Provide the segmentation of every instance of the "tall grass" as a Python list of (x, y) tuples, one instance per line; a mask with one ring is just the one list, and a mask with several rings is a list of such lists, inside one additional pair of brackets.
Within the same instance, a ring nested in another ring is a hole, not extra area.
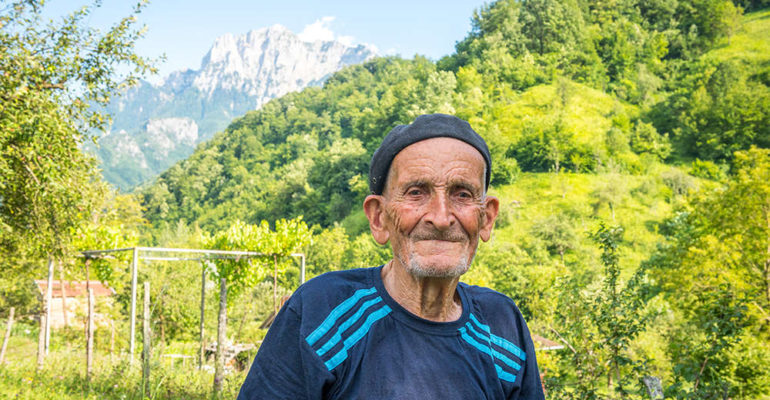
[[(209, 399), (215, 397), (212, 392), (213, 382), (213, 367), (205, 367), (201, 371), (197, 367), (197, 358), (193, 357), (182, 362), (159, 357), (156, 351), (151, 363), (150, 392), (148, 398), (142, 394), (141, 350), (137, 350), (133, 366), (126, 353), (111, 355), (99, 349), (94, 356), (94, 370), (89, 384), (86, 379), (86, 357), (84, 347), (65, 335), (52, 334), (51, 349), (42, 370), (36, 371), (37, 329), (29, 325), (22, 324), (9, 343), (6, 363), (0, 367), (0, 399), (123, 399), (127, 400), (160, 399)], [(231, 371), (226, 377), (221, 398), (231, 399), (236, 397), (246, 371)], [(192, 356), (198, 345), (193, 343), (173, 343), (166, 347), (166, 352), (182, 353)]]

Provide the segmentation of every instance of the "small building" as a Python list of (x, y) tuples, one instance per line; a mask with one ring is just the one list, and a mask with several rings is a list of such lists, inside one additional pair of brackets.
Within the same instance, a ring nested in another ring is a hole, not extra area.
[[(66, 315), (68, 324), (73, 324), (77, 323), (87, 316), (88, 307), (87, 281), (64, 281), (52, 280), (52, 294), (50, 308), (50, 324), (51, 328), (59, 328), (64, 326), (65, 322), (63, 308), (63, 304), (66, 304)], [(99, 281), (91, 280), (88, 285), (93, 291), (97, 303), (106, 303), (111, 304), (115, 291), (111, 288)], [(97, 326), (108, 326), (111, 322), (108, 316), (102, 313), (96, 307), (94, 319)], [(47, 280), (34, 280), (41, 302), (47, 290)], [(63, 303), (62, 292), (67, 297)]]
[(543, 337), (536, 334), (531, 334), (532, 339), (534, 343), (536, 351), (541, 351), (558, 350), (566, 348), (564, 345)]

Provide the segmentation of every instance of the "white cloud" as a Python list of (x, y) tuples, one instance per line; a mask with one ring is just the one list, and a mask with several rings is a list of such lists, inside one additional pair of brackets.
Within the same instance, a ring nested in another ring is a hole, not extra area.
[(305, 26), (302, 32), (298, 35), (300, 39), (307, 42), (324, 41), (331, 41), (336, 40), (347, 45), (352, 45), (354, 38), (351, 36), (337, 36), (330, 28), (330, 24), (335, 20), (335, 16), (325, 16), (310, 24)]

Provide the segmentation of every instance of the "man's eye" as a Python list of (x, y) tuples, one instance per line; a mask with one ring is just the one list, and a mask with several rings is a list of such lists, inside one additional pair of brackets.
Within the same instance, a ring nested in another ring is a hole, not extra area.
[(465, 199), (469, 199), (473, 197), (473, 196), (470, 192), (466, 191), (460, 191), (456, 193), (456, 196)]
[(411, 189), (407, 191), (407, 195), (413, 196), (417, 196), (422, 194), (422, 190), (418, 189)]

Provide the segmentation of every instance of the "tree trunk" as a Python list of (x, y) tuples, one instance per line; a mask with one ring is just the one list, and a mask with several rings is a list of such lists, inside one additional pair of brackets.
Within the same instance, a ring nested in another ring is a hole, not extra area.
[(223, 384), (224, 374), (224, 361), (226, 348), (225, 344), (226, 338), (227, 312), (227, 286), (225, 278), (220, 278), (220, 294), (218, 323), (217, 342), (215, 365), (214, 390), (214, 394), (216, 398), (220, 398)]
[(0, 350), (0, 364), (1, 366), (4, 362), (8, 341), (9, 341), (13, 323), (14, 319), (15, 307), (11, 307), (9, 313), (8, 321), (6, 330), (2, 346)]
[(706, 365), (709, 360), (709, 356), (707, 356), (704, 360), (698, 373), (695, 380), (694, 385), (693, 391), (697, 391), (699, 384), (701, 376), (706, 366)]
[(67, 312), (66, 301), (67, 295), (65, 290), (64, 271), (63, 263), (60, 259), (59, 263), (60, 281), (61, 292), (62, 306), (62, 313), (64, 326), (67, 327), (68, 325), (68, 316)]

